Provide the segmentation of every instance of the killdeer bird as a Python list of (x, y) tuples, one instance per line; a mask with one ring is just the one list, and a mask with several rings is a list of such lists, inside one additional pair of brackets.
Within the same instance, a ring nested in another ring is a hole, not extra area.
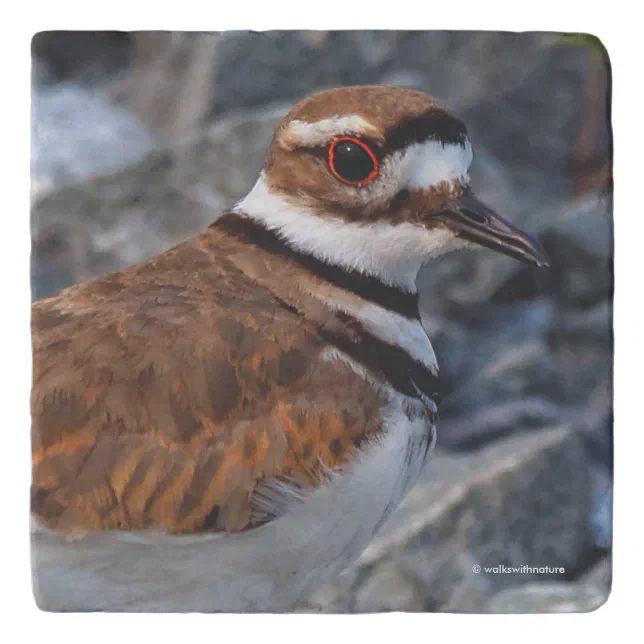
[(420, 320), (415, 280), (421, 265), (452, 250), (478, 243), (539, 267), (548, 263), (541, 246), (478, 201), (467, 183), (472, 151), (465, 125), (425, 93), (392, 87), (366, 86), (334, 89), (303, 100), (278, 124), (262, 174), (248, 195), (195, 238), (119, 273), (77, 285), (33, 304), (33, 556), (35, 595), (41, 608), (56, 610), (283, 611), (343, 570), (363, 550), (418, 477), (433, 449), (439, 390), (437, 360)]

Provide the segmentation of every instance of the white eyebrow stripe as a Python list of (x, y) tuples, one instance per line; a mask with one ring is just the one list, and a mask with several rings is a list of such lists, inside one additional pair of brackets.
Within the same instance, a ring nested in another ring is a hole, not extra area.
[(312, 147), (326, 144), (338, 136), (362, 135), (379, 139), (383, 137), (376, 128), (362, 117), (356, 114), (345, 116), (338, 116), (313, 122), (307, 122), (299, 120), (292, 120), (281, 134), (279, 142), (281, 147), (288, 150), (292, 150), (300, 146)]
[(438, 186), (443, 182), (468, 179), (468, 170), (473, 158), (472, 147), (468, 139), (464, 145), (456, 144), (449, 144), (443, 145), (440, 141), (430, 140), (408, 146), (400, 152), (400, 177), (409, 189), (425, 189)]

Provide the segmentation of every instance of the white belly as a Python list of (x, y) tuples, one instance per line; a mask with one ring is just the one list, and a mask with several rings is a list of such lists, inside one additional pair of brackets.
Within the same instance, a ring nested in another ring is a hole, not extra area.
[(257, 529), (237, 535), (211, 535), (200, 537), (121, 533), (116, 532), (91, 534), (72, 541), (39, 527), (32, 533), (32, 562), (36, 600), (41, 609), (56, 611), (161, 611), (166, 612), (213, 611), (236, 612), (285, 610), (337, 575), (360, 554), (418, 477), (434, 445), (436, 431), (420, 417), (410, 421), (402, 412), (403, 400), (399, 398), (388, 409), (386, 430), (378, 440), (369, 444), (357, 461), (341, 473), (333, 474), (331, 482), (292, 504), (285, 515)]

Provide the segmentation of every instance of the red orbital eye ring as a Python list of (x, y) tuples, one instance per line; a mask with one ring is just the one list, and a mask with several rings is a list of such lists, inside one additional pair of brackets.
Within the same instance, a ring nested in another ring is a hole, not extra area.
[[(379, 169), (378, 161), (375, 155), (368, 145), (356, 138), (344, 136), (335, 139), (329, 147), (328, 154), (328, 162), (331, 173), (339, 180), (346, 184), (356, 186), (363, 185), (370, 182), (378, 175)], [(336, 170), (335, 163), (335, 150), (338, 144), (344, 142), (351, 142), (360, 146), (370, 157), (373, 167), (370, 173), (364, 178), (357, 181), (353, 181), (345, 178)]]

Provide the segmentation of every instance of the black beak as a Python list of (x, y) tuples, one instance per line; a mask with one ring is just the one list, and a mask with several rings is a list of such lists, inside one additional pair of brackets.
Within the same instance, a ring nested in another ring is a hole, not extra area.
[(443, 221), (458, 233), (461, 238), (487, 247), (524, 262), (534, 264), (539, 267), (550, 267), (550, 261), (546, 252), (537, 241), (502, 218), (482, 202), (471, 192), (471, 191), (467, 190), (458, 199), (445, 210), (437, 214), (435, 218)]

